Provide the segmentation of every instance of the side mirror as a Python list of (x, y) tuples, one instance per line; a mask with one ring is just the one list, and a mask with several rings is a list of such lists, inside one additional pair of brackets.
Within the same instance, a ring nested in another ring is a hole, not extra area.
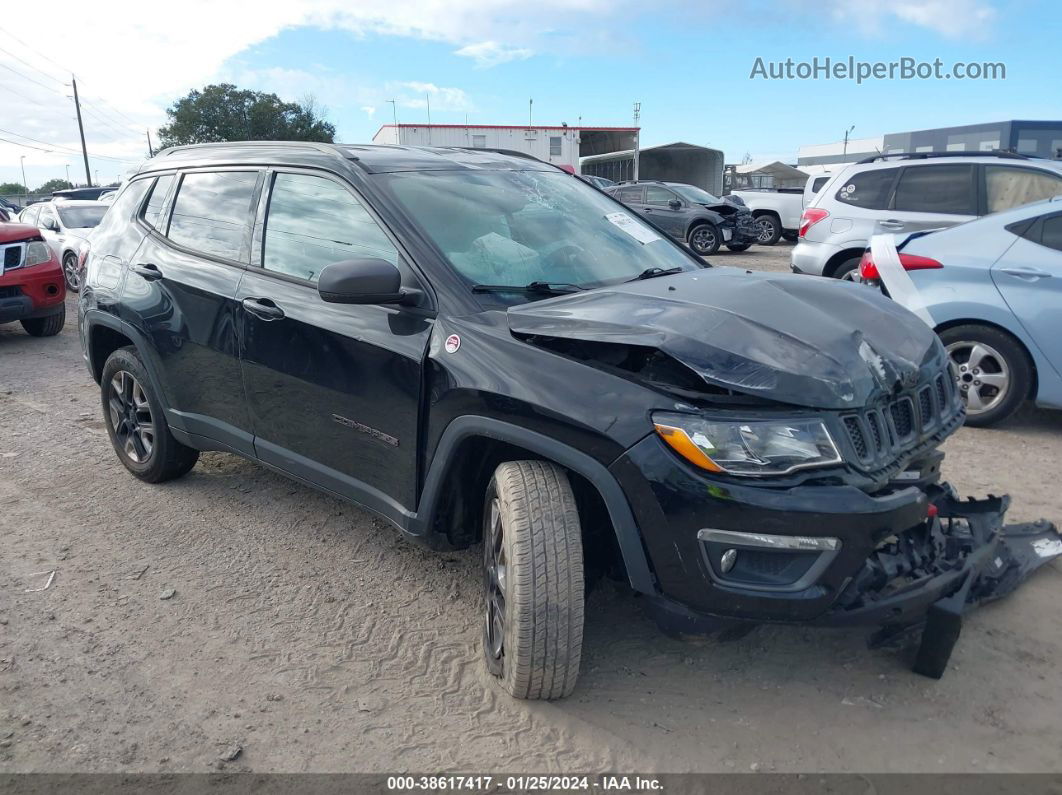
[(42, 228), (51, 231), (57, 232), (59, 229), (58, 224), (56, 220), (51, 218), (45, 220), (42, 224)]
[(675, 210), (680, 209), (682, 205), (681, 202), (675, 199), (671, 199), (668, 204), (671, 209)]
[(394, 304), (405, 303), (414, 298), (414, 293), (401, 290), (401, 273), (396, 266), (385, 260), (377, 258), (359, 258), (332, 263), (323, 269), (318, 280), (318, 291), (323, 301), (332, 303), (353, 304)]

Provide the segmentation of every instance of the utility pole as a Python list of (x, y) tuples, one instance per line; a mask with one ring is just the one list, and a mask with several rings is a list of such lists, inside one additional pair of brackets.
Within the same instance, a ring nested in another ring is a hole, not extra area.
[(65, 164), (66, 174), (66, 181), (68, 185), (68, 186), (72, 187), (72, 183), (70, 181), (69, 168), (69, 164)]
[(426, 100), (428, 132), (428, 141), (429, 147), (431, 144), (431, 128), (430, 105), (430, 93), (426, 93)]
[(844, 137), (843, 153), (842, 158), (846, 158), (847, 148), (849, 137), (849, 135), (856, 125), (852, 124), (845, 132)]
[[(635, 135), (633, 165), (633, 177), (634, 181), (638, 181), (639, 177), (640, 141), (640, 130), (636, 130)], [(633, 121), (636, 128), (639, 126), (640, 118), (640, 112), (641, 102), (635, 102), (633, 108)]]
[(21, 166), (23, 181), (23, 186), (27, 193), (29, 192), (29, 188), (26, 177), (24, 165), (25, 156), (23, 154), (20, 158)]
[(532, 119), (533, 115), (533, 98), (529, 98), (529, 124), (528, 126), (529, 130), (533, 128), (533, 123)]
[(87, 186), (92, 187), (89, 163), (86, 145), (81, 110), (78, 95), (76, 80), (72, 75), (73, 94), (75, 103), (81, 143), (85, 168)]
[(149, 157), (153, 157), (154, 153), (149, 129), (146, 130), (147, 141), (149, 153)]
[(398, 124), (396, 104), (396, 99), (390, 99), (385, 102), (392, 104), (393, 112), (393, 121), (397, 131)]

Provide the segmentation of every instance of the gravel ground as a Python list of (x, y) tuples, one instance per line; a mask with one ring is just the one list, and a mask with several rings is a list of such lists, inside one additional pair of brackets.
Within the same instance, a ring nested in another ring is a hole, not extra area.
[[(935, 682), (911, 674), (902, 654), (866, 650), (862, 631), (767, 627), (731, 643), (673, 641), (658, 634), (631, 593), (608, 584), (590, 594), (582, 675), (573, 698), (554, 703), (520, 703), (507, 698), (481, 669), (479, 654), (478, 551), (437, 555), (413, 546), (370, 515), (230, 455), (206, 454), (188, 478), (162, 486), (144, 485), (126, 474), (109, 447), (96, 388), (84, 368), (72, 321), (60, 337), (38, 341), (14, 324), (0, 328), (0, 771), (511, 771), (1060, 771), (1062, 577), (1055, 566), (1040, 572), (1014, 596), (971, 615), (945, 678)], [(946, 476), (964, 492), (1013, 494), (1012, 518), (1062, 520), (1062, 414), (1028, 409), (999, 430), (963, 429), (947, 442)], [(789, 245), (713, 257), (719, 263), (787, 271)]]

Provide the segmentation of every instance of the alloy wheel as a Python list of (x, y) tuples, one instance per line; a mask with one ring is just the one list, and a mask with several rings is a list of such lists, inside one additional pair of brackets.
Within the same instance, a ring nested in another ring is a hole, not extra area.
[(691, 236), (690, 241), (692, 247), (699, 253), (703, 253), (712, 249), (715, 245), (716, 236), (714, 230), (707, 226), (703, 226), (696, 229)]
[(1003, 401), (1009, 392), (1011, 381), (1011, 370), (1004, 356), (991, 346), (981, 342), (958, 341), (947, 346), (947, 351), (954, 366), (958, 387), (967, 407), (967, 413), (976, 415), (993, 409)]
[(503, 530), (499, 500), (495, 497), (490, 504), (488, 522), (484, 536), (485, 569), (484, 573), (485, 595), (485, 622), (487, 654), (494, 660), (500, 660), (504, 653), (506, 580), (507, 576), (507, 563), (505, 553)]
[(80, 275), (78, 271), (78, 264), (76, 256), (69, 254), (63, 260), (63, 267), (64, 277), (69, 288), (73, 291), (77, 292), (80, 287)]
[(767, 243), (773, 239), (775, 232), (774, 221), (769, 216), (762, 216), (756, 221), (757, 231), (757, 241), (762, 244)]
[(111, 379), (108, 400), (110, 420), (117, 444), (122, 453), (135, 463), (144, 463), (149, 459), (154, 448), (155, 431), (151, 408), (142, 386), (132, 374), (120, 369)]

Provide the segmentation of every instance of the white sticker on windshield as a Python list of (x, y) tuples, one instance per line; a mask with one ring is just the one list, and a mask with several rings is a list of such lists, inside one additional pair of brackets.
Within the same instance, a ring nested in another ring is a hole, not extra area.
[(624, 231), (640, 242), (646, 244), (661, 239), (653, 230), (636, 222), (634, 218), (627, 214), (622, 212), (617, 212), (604, 215), (607, 220)]

